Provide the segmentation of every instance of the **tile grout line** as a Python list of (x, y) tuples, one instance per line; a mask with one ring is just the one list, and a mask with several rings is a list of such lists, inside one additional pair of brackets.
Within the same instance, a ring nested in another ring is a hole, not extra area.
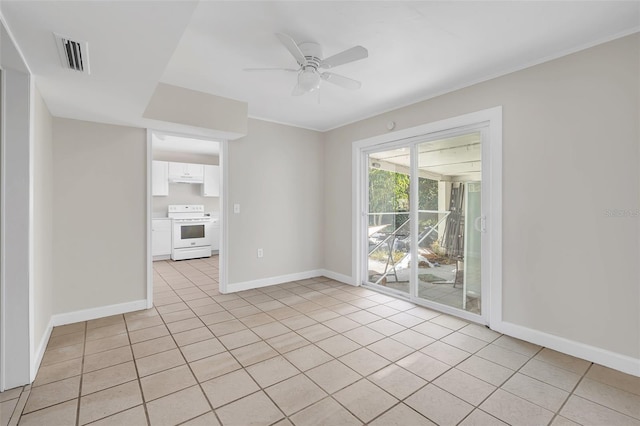
[[(129, 348), (131, 352), (133, 365), (135, 370), (137, 383), (139, 389), (142, 402), (141, 406), (142, 405), (147, 423), (148, 426), (151, 426), (150, 418), (149, 416), (145, 398), (141, 383), (141, 379), (137, 364), (135, 355), (133, 349), (133, 347), (129, 333), (129, 329), (126, 316), (123, 314), (123, 319), (127, 333), (127, 339), (129, 342)], [(134, 408), (136, 406), (125, 409), (125, 411), (129, 409)], [(154, 306), (152, 309), (157, 310)], [(118, 413), (114, 413), (113, 415)]]

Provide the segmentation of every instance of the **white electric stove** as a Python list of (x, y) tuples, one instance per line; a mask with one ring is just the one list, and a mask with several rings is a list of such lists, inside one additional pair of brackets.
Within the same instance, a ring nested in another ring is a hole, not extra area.
[(204, 205), (168, 205), (168, 217), (172, 219), (172, 225), (173, 231), (171, 259), (176, 260), (192, 259), (197, 258), (210, 257), (212, 248), (212, 217), (205, 216)]

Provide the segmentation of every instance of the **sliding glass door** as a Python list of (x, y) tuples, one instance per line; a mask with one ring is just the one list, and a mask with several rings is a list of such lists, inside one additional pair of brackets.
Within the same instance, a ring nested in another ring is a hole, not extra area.
[(477, 127), (387, 144), (365, 153), (367, 196), (366, 201), (367, 211), (366, 242), (367, 252), (365, 284), (380, 290), (403, 295), (417, 302), (478, 315), (482, 315), (482, 245), (484, 221), (482, 199), (482, 142), (487, 132), (481, 127)]

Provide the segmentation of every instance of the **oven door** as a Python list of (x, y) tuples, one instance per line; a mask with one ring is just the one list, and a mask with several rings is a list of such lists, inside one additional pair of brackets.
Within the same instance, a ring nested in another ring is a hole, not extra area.
[(178, 222), (174, 221), (173, 228), (173, 248), (182, 248), (208, 246), (211, 246), (210, 227), (210, 221), (194, 222)]

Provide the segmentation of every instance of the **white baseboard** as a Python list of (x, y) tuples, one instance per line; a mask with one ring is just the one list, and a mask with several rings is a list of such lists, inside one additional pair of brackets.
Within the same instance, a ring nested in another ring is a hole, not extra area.
[(640, 377), (640, 359), (617, 353), (604, 349), (571, 340), (561, 337), (515, 324), (504, 321), (498, 324), (491, 324), (491, 328), (495, 331), (570, 355), (580, 358), (629, 374)]
[(354, 279), (350, 276), (349, 276), (328, 270), (324, 269), (320, 270), (321, 274), (326, 277), (343, 283), (348, 285), (357, 286)]
[(46, 329), (35, 352), (30, 372), (30, 382), (34, 381), (40, 366), (47, 346), (53, 329), (53, 316), (49, 321)]
[(95, 319), (109, 316), (147, 309), (147, 300), (145, 299), (135, 301), (93, 308), (72, 312), (53, 315), (51, 320), (52, 326), (57, 326)]
[(230, 284), (227, 285), (227, 293), (230, 293), (258, 288), (274, 285), (317, 277), (323, 275), (323, 270), (311, 270), (302, 272), (278, 276), (261, 279)]

